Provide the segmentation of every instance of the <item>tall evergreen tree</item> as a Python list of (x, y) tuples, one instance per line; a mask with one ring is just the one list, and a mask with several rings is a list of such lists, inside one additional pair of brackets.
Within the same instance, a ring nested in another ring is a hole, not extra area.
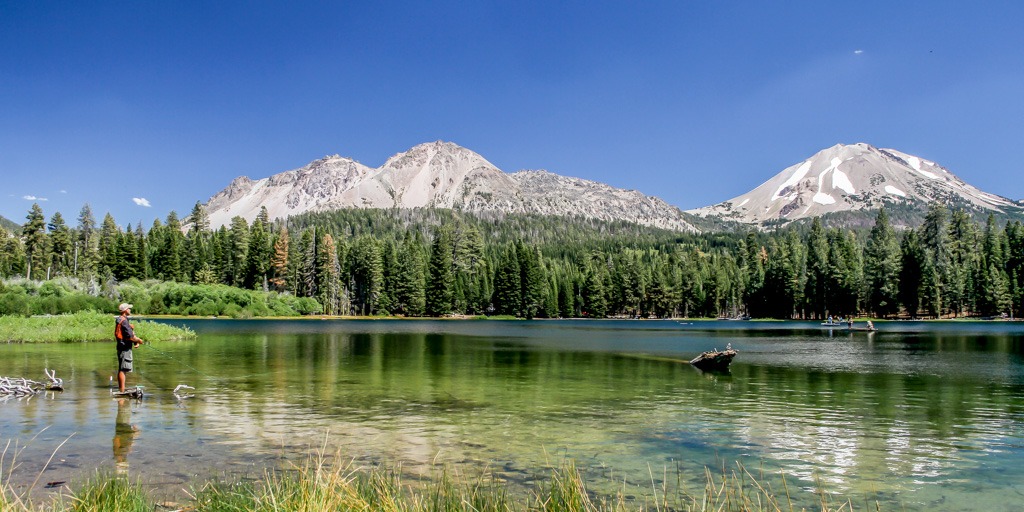
[(950, 259), (949, 248), (948, 219), (949, 215), (948, 210), (942, 203), (935, 202), (929, 205), (929, 209), (920, 230), (920, 243), (925, 255), (926, 263), (923, 269), (922, 292), (922, 304), (929, 314), (937, 317), (942, 315), (945, 309), (944, 298), (945, 288), (949, 281), (949, 267)]
[[(324, 314), (333, 315), (339, 312), (341, 294), (340, 269), (337, 251), (333, 237), (328, 233), (324, 233), (317, 245), (317, 263), (318, 293), (317, 298), (322, 306)], [(263, 224), (258, 219), (256, 223)]]
[(118, 252), (117, 243), (120, 230), (109, 212), (105, 214), (102, 224), (98, 242), (99, 268), (100, 274), (107, 275), (112, 274), (114, 268), (118, 263)]
[(272, 273), (269, 281), (274, 290), (280, 292), (285, 291), (288, 286), (289, 250), (289, 235), (286, 227), (282, 227), (273, 245), (273, 253), (270, 264)]
[(828, 241), (820, 217), (815, 217), (807, 241), (807, 247), (806, 278), (804, 290), (805, 310), (809, 312), (813, 318), (821, 319), (825, 317), (828, 306), (826, 297), (828, 296)]
[(249, 236), (243, 283), (244, 287), (252, 289), (262, 289), (268, 285), (268, 274), (270, 270), (273, 247), (270, 238), (269, 227), (259, 216), (252, 225)]
[(303, 232), (297, 248), (296, 277), (296, 295), (306, 297), (316, 297), (319, 293), (318, 285), (319, 281), (317, 273), (317, 240), (315, 229), (306, 229)]
[(49, 232), (50, 264), (51, 272), (47, 273), (51, 276), (56, 276), (67, 275), (72, 272), (73, 260), (73, 247), (72, 234), (70, 230), (66, 225), (60, 212), (55, 212), (52, 217), (47, 227)]
[(384, 268), (382, 251), (375, 239), (369, 236), (361, 236), (356, 241), (352, 251), (351, 260), (351, 272), (353, 284), (352, 295), (353, 305), (361, 315), (372, 315), (380, 313), (380, 303), (384, 287)]
[(917, 231), (910, 230), (904, 234), (901, 243), (901, 266), (898, 287), (900, 301), (911, 318), (916, 318), (920, 308), (923, 276), (923, 272), (926, 265), (926, 257), (918, 239)]
[(201, 202), (197, 201), (186, 220), (191, 226), (189, 231), (199, 233), (210, 230), (209, 218), (204, 206)]
[(80, 211), (78, 219), (77, 232), (78, 237), (75, 243), (74, 273), (77, 275), (90, 275), (94, 273), (98, 264), (97, 243), (96, 222), (90, 206), (86, 202)]
[(234, 286), (240, 286), (244, 285), (247, 256), (249, 245), (249, 228), (248, 223), (242, 216), (236, 216), (232, 218), (230, 230), (230, 245), (226, 260), (228, 265), (226, 276), (228, 283)]
[(522, 303), (522, 289), (519, 260), (515, 245), (509, 244), (506, 248), (498, 264), (494, 281), (494, 290), (492, 300), (495, 313), (501, 315), (510, 315), (519, 316)]
[(27, 221), (22, 227), (22, 235), (27, 262), (27, 277), (31, 278), (45, 275), (46, 224), (42, 209), (38, 203), (34, 203), (26, 217)]
[(19, 238), (0, 227), (0, 277), (9, 277), (18, 275), (25, 271), (26, 260), (23, 246)]
[(606, 292), (607, 270), (603, 265), (598, 264), (588, 267), (585, 279), (581, 293), (583, 299), (582, 312), (585, 316), (596, 318), (602, 318), (608, 315), (608, 304)]
[(885, 317), (895, 314), (899, 311), (899, 277), (901, 262), (901, 256), (899, 244), (894, 230), (890, 223), (886, 209), (880, 209), (864, 249), (864, 272), (866, 277), (868, 308), (877, 315)]
[(797, 277), (788, 243), (780, 243), (774, 238), (769, 240), (763, 288), (765, 297), (770, 299), (765, 301), (764, 315), (775, 318), (785, 319), (792, 318), (795, 308), (795, 288), (797, 284)]
[(431, 249), (427, 280), (426, 301), (426, 313), (431, 316), (441, 316), (450, 314), (453, 310), (454, 302), (455, 277), (454, 266), (454, 240), (452, 228), (448, 225), (444, 225), (436, 229)]
[(393, 308), (396, 313), (411, 316), (423, 316), (426, 307), (425, 298), (426, 291), (425, 274), (425, 269), (421, 245), (407, 233), (405, 240), (399, 247), (397, 255), (397, 265), (395, 289), (395, 296)]
[(545, 302), (546, 286), (546, 281), (543, 268), (540, 261), (540, 254), (535, 248), (519, 243), (516, 252), (519, 260), (521, 292), (521, 304), (520, 311), (523, 317), (531, 319), (538, 315)]

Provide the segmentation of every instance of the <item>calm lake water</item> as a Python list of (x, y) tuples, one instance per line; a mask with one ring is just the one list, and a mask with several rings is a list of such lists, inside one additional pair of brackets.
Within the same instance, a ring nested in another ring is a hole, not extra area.
[[(0, 375), (43, 379), (43, 367), (54, 369), (66, 382), (66, 392), (0, 403), (0, 441), (9, 442), (5, 472), (16, 449), (20, 465), (12, 481), (24, 490), (36, 479), (50, 455), (64, 442), (36, 485), (35, 497), (56, 491), (39, 489), (47, 482), (68, 481), (72, 485), (100, 471), (120, 471), (142, 480), (156, 496), (181, 499), (190, 482), (209, 477), (251, 478), (322, 446), (357, 466), (398, 463), (410, 474), (431, 475), (449, 463), (467, 473), (486, 471), (528, 488), (567, 458), (575, 461), (594, 491), (643, 497), (664, 480), (697, 493), (703, 489), (704, 467), (736, 469), (737, 462), (781, 490), (783, 473), (796, 504), (813, 505), (818, 484), (863, 509), (877, 500), (888, 510), (1024, 510), (1024, 324), (1004, 322), (881, 323), (879, 333), (828, 331), (815, 323), (775, 322), (573, 321), (478, 321), (179, 320), (199, 333), (198, 341), (154, 344), (137, 349), (130, 384), (142, 384), (148, 393), (142, 401), (111, 399), (108, 388), (115, 362), (113, 343), (0, 346)], [(684, 363), (699, 352), (731, 343), (740, 353), (728, 374), (704, 374)], [(195, 397), (179, 400), (170, 392), (178, 383), (196, 387)]]

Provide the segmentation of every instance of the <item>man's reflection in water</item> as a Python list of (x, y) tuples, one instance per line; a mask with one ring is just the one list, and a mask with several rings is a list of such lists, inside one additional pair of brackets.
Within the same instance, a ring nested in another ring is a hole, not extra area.
[(138, 428), (130, 423), (131, 417), (131, 405), (129, 400), (123, 398), (117, 400), (118, 404), (118, 409), (115, 421), (115, 433), (113, 439), (113, 452), (115, 463), (115, 470), (117, 474), (128, 474), (128, 455), (131, 450), (133, 442), (138, 433)]

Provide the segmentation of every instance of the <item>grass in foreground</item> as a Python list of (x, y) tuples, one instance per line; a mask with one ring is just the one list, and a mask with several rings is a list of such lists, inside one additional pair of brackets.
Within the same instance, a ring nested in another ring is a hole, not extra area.
[(554, 512), (695, 511), (756, 511), (777, 512), (803, 510), (842, 512), (854, 510), (851, 501), (834, 503), (826, 492), (819, 492), (817, 504), (809, 508), (795, 507), (789, 499), (788, 487), (779, 496), (740, 466), (730, 473), (715, 475), (707, 469), (705, 486), (694, 493), (653, 488), (654, 497), (641, 502), (626, 499), (623, 492), (610, 496), (598, 496), (588, 490), (580, 472), (571, 461), (552, 471), (549, 479), (528, 494), (513, 496), (507, 484), (492, 477), (466, 478), (447, 469), (429, 482), (403, 483), (400, 470), (380, 469), (359, 470), (351, 466), (333, 467), (321, 456), (313, 456), (304, 466), (289, 470), (268, 472), (257, 482), (226, 483), (210, 481), (194, 489), (191, 504), (155, 504), (148, 500), (142, 486), (112, 475), (97, 475), (76, 492), (44, 507), (25, 503), (5, 482), (0, 487), (0, 512), (72, 511), (76, 512), (125, 511), (147, 511), (163, 509), (228, 512), (315, 511), (447, 512), (462, 511), (491, 512), (525, 511)]
[[(113, 340), (115, 315), (90, 311), (71, 314), (39, 317), (0, 316), (0, 342), (44, 343), (49, 342), (92, 342)], [(189, 329), (145, 320), (133, 320), (138, 336), (147, 341), (166, 341), (191, 339), (197, 335)]]

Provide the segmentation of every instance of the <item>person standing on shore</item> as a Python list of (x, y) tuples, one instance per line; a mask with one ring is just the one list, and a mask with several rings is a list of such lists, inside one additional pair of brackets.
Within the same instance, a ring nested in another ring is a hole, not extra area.
[(133, 326), (130, 323), (129, 319), (133, 305), (126, 303), (121, 303), (119, 307), (120, 314), (117, 318), (115, 328), (115, 333), (117, 349), (118, 367), (118, 384), (119, 392), (125, 392), (126, 375), (133, 370), (133, 356), (132, 349), (138, 346), (144, 342), (135, 335)]

